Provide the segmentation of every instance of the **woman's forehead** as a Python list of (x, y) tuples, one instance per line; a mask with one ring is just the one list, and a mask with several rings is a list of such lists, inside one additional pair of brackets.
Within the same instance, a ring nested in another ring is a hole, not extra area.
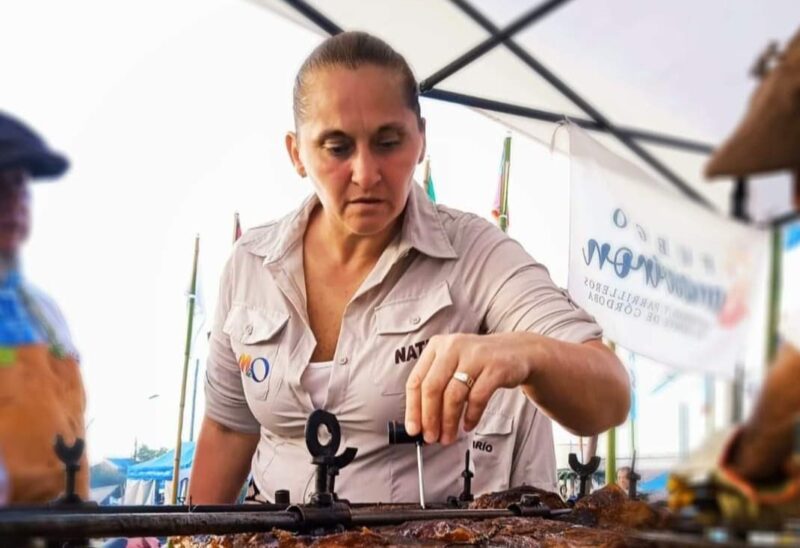
[(412, 123), (416, 124), (416, 116), (407, 103), (401, 75), (390, 69), (369, 65), (365, 65), (355, 69), (340, 67), (319, 69), (309, 78), (305, 91), (305, 113), (303, 125), (308, 125), (319, 131), (337, 129), (345, 132), (376, 131), (385, 126), (404, 126)]

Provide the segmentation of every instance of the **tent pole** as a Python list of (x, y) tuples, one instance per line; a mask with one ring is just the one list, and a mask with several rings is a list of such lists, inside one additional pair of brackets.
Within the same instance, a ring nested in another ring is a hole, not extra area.
[(284, 2), (288, 4), (326, 32), (331, 35), (340, 34), (344, 30), (320, 12), (303, 0), (284, 0)]
[[(442, 81), (493, 49), (504, 41), (546, 16), (555, 9), (567, 2), (569, 0), (550, 0), (539, 5), (520, 17), (504, 29), (497, 32), (484, 41), (462, 55), (429, 77), (421, 81), (419, 85), (421, 93), (431, 89)], [(458, 0), (453, 1), (458, 4)]]
[[(607, 444), (606, 457), (605, 476), (606, 484), (609, 485), (616, 483), (616, 428), (612, 427), (607, 432)], [(616, 344), (612, 341), (608, 341), (607, 345), (612, 352), (616, 353)]]
[(782, 225), (777, 225), (772, 227), (772, 243), (770, 259), (770, 270), (767, 335), (766, 348), (766, 362), (771, 363), (777, 352), (778, 334), (780, 307), (780, 298), (782, 278), (783, 229)]
[(179, 478), (182, 444), (182, 433), (186, 394), (186, 388), (188, 372), (188, 367), (191, 351), (194, 313), (196, 298), (197, 272), (199, 249), (199, 234), (195, 238), (192, 278), (190, 289), (186, 339), (180, 396), (177, 434), (172, 479), (172, 483), (171, 504), (176, 504), (179, 485)]
[[(440, 89), (433, 89), (421, 92), (423, 97), (506, 114), (547, 122), (557, 123), (562, 122), (565, 118), (564, 114), (473, 96)], [(628, 127), (618, 127), (618, 131), (633, 139), (654, 144), (701, 154), (710, 154), (715, 148), (709, 144)], [(588, 130), (606, 132), (607, 128), (592, 119), (570, 116), (569, 120), (580, 127)]]
[[(743, 420), (744, 386), (745, 375), (744, 364), (740, 358), (735, 365), (735, 372), (733, 380), (730, 382), (729, 393), (730, 402), (729, 405), (729, 419), (731, 424), (737, 424)], [(747, 222), (751, 220), (747, 211), (749, 194), (747, 179), (744, 177), (739, 177), (735, 181), (731, 198), (731, 217)]]
[(197, 385), (200, 361), (198, 357), (196, 360), (194, 376), (193, 388), (192, 403), (191, 414), (190, 429), (189, 440), (190, 442), (194, 441), (193, 435), (194, 435), (195, 416), (196, 406)]

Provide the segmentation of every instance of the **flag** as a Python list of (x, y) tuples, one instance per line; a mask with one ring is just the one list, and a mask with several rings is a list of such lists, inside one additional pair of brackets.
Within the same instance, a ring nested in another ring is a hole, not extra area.
[(428, 155), (425, 160), (424, 167), (423, 185), (427, 195), (432, 202), (436, 203), (436, 197), (433, 180), (431, 175), (430, 158)]
[(242, 235), (242, 231), (238, 211), (234, 215), (234, 223), (233, 242), (235, 243)]
[(497, 221), (499, 226), (504, 232), (508, 230), (509, 221), (508, 200), (510, 167), (511, 145), (511, 135), (509, 132), (504, 139), (503, 152), (501, 161), (499, 181), (492, 214)]

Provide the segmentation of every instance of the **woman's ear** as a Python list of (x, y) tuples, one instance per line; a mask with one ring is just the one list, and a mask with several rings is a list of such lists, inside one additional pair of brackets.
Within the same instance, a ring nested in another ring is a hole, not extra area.
[(300, 177), (306, 177), (306, 170), (301, 161), (298, 146), (297, 134), (293, 132), (287, 132), (285, 139), (285, 145), (291, 161), (294, 166), (296, 171)]

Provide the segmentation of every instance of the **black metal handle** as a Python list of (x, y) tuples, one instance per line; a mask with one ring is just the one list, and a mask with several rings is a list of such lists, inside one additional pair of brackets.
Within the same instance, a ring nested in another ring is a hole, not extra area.
[(410, 436), (406, 431), (404, 423), (397, 421), (388, 421), (388, 427), (389, 443), (393, 445), (398, 444), (424, 444), (424, 439), (422, 433), (420, 433), (415, 436)]

